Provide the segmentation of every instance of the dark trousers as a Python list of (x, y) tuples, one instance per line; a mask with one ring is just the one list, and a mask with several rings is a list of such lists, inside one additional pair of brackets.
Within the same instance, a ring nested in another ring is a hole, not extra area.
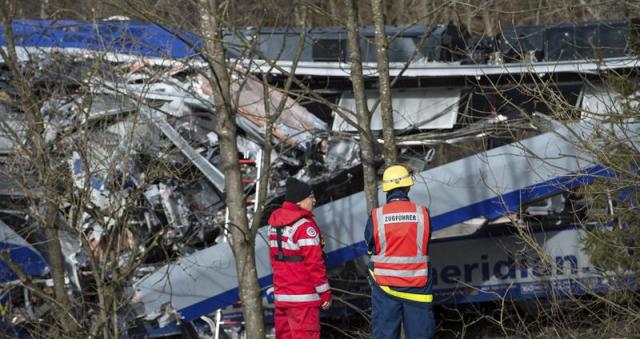
[(402, 322), (406, 339), (423, 339), (432, 338), (435, 333), (435, 323), (432, 310), (432, 304), (400, 299), (392, 296), (381, 290), (375, 283), (372, 287), (372, 339), (395, 339), (400, 338), (401, 322)]

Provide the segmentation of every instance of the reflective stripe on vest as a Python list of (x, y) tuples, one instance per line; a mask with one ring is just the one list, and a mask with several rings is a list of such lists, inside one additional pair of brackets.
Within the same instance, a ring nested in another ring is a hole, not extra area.
[(418, 219), (417, 222), (418, 223), (417, 228), (417, 235), (416, 239), (417, 243), (417, 251), (416, 255), (418, 256), (422, 256), (423, 255), (422, 242), (424, 236), (425, 228), (425, 224), (423, 216), (422, 209), (420, 206), (416, 205), (416, 214)]
[[(376, 208), (376, 214), (378, 222), (378, 235), (380, 247), (380, 252), (377, 256), (385, 256), (387, 244), (384, 225), (386, 224), (402, 222), (417, 222), (417, 229), (416, 244), (417, 250), (416, 255), (423, 255), (422, 242), (425, 230), (425, 224), (423, 214), (420, 206), (416, 205), (416, 210), (415, 215), (418, 220), (409, 220), (412, 213), (396, 213), (385, 215), (383, 215), (383, 208)], [(388, 221), (384, 220), (388, 219)]]
[(371, 261), (381, 263), (403, 264), (420, 263), (428, 263), (429, 259), (429, 256), (420, 255), (413, 257), (392, 257), (386, 256), (374, 255), (371, 257)]
[(381, 257), (385, 256), (386, 248), (387, 246), (386, 241), (386, 237), (385, 233), (384, 224), (381, 225), (380, 220), (382, 220), (383, 214), (382, 208), (377, 208), (376, 211), (376, 217), (378, 221), (378, 235), (380, 250), (378, 254), (378, 256), (382, 256)]
[(427, 269), (408, 270), (392, 269), (384, 269), (374, 268), (374, 273), (378, 275), (390, 276), (397, 277), (420, 277), (425, 276), (429, 273)]
[(291, 295), (285, 294), (275, 294), (275, 301), (286, 302), (304, 302), (317, 301), (321, 299), (317, 293), (312, 293), (314, 294), (295, 294)]

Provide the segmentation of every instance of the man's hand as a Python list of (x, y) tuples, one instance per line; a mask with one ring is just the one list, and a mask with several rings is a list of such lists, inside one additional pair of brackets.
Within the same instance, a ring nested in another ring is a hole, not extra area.
[(327, 310), (331, 307), (332, 303), (332, 301), (330, 300), (328, 301), (326, 301), (322, 303), (321, 307), (323, 310)]

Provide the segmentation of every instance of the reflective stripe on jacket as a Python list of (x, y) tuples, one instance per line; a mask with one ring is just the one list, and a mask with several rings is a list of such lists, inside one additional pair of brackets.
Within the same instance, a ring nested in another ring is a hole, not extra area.
[[(322, 250), (320, 230), (315, 223), (312, 212), (304, 210), (289, 202), (285, 202), (282, 207), (274, 211), (269, 218), (270, 227), (268, 240), (270, 249), (270, 257), (273, 270), (273, 277), (275, 301), (276, 307), (301, 307), (320, 306), (323, 301), (329, 301), (331, 292), (326, 273)], [(274, 259), (279, 254), (276, 227), (281, 227), (282, 235), (282, 251), (285, 256), (302, 257), (302, 261), (280, 261)]]
[(391, 201), (381, 208), (377, 208), (372, 211), (373, 231), (376, 254), (371, 257), (374, 276), (377, 283), (384, 286), (413, 287), (426, 286), (428, 277), (428, 244), (430, 229), (428, 212), (423, 206), (419, 206), (409, 201)]

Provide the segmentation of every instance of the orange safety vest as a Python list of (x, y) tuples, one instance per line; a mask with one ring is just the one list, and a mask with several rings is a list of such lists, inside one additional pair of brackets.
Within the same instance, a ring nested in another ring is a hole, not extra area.
[(430, 232), (429, 216), (426, 208), (417, 205), (409, 201), (400, 200), (388, 203), (381, 208), (377, 208), (372, 211), (373, 231), (376, 253), (371, 258), (375, 280), (380, 285), (385, 286), (408, 287), (421, 287), (427, 285), (429, 259), (427, 255)]

